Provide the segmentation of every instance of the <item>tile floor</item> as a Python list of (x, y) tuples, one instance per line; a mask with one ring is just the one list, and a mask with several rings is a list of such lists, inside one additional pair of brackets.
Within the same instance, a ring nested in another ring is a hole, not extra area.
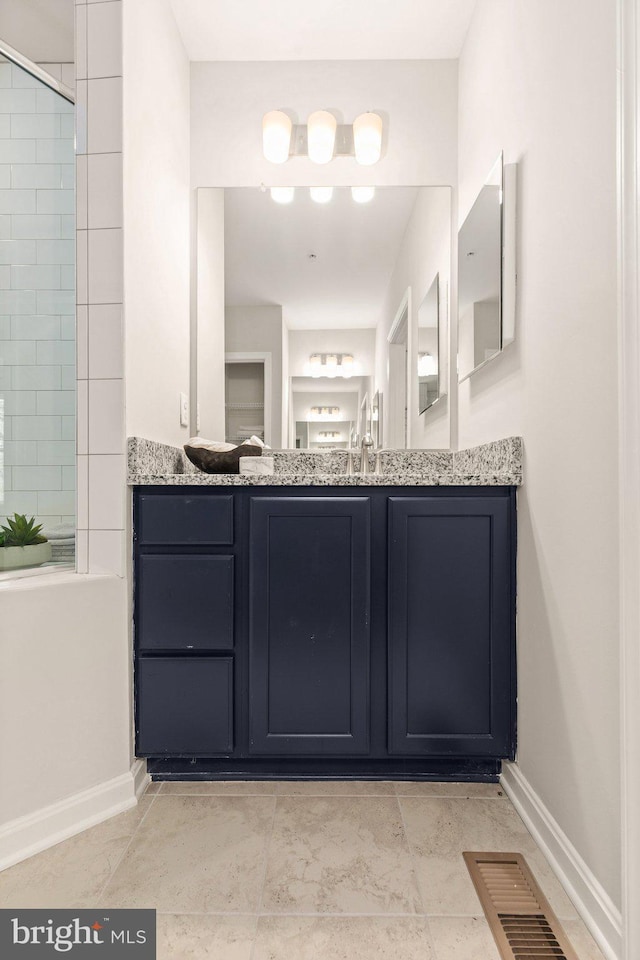
[(582, 960), (603, 960), (599, 951), (513, 807), (497, 785), (413, 783), (269, 783), (152, 783), (137, 807), (0, 873), (0, 907), (152, 907), (158, 910), (158, 960), (398, 960), (500, 960), (460, 853), (465, 849), (522, 851)]

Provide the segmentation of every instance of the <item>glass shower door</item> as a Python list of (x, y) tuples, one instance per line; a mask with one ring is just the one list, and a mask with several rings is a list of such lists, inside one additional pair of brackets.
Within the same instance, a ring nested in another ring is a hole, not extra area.
[[(76, 459), (75, 181), (74, 106), (67, 99), (16, 64), (0, 59), (0, 524), (17, 514), (41, 524), (50, 548), (10, 553), (0, 545), (0, 571), (17, 567), (74, 563)], [(5, 537), (4, 546), (14, 545), (15, 537)], [(16, 540), (29, 539), (28, 531)]]

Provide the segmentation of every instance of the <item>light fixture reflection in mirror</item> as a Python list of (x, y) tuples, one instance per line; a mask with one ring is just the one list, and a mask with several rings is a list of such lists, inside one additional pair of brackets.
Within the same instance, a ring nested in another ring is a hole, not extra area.
[(286, 162), (289, 157), (292, 123), (291, 119), (282, 111), (273, 110), (263, 116), (263, 152), (266, 159), (273, 163), (280, 164)]
[(282, 187), (270, 187), (270, 194), (273, 201), (282, 205), (291, 203), (293, 201), (295, 194), (295, 187), (284, 186)]
[(307, 122), (307, 134), (308, 156), (311, 161), (317, 164), (325, 164), (330, 162), (333, 157), (337, 123), (335, 117), (327, 111), (319, 110), (310, 115)]
[(375, 192), (375, 186), (353, 186), (351, 190), (352, 197), (355, 203), (364, 204), (369, 202), (374, 198)]
[(373, 165), (380, 159), (382, 138), (382, 120), (380, 116), (370, 111), (357, 117), (353, 124), (354, 145), (356, 161), (362, 165)]
[(314, 187), (310, 187), (310, 196), (313, 201), (319, 204), (325, 204), (331, 201), (333, 194), (333, 186), (316, 186)]

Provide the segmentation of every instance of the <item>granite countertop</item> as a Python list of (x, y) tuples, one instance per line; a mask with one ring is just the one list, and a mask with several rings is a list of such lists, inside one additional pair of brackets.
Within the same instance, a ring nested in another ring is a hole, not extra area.
[(128, 485), (296, 486), (509, 486), (522, 484), (522, 439), (515, 436), (460, 451), (438, 450), (383, 450), (380, 454), (382, 474), (346, 475), (346, 450), (322, 451), (278, 450), (267, 452), (274, 460), (274, 475), (204, 474), (188, 461), (183, 449), (135, 437), (128, 440)]

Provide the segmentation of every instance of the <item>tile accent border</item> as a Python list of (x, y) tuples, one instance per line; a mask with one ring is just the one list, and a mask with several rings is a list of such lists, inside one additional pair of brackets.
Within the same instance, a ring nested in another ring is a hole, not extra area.
[(500, 782), (512, 803), (549, 863), (607, 960), (622, 960), (622, 915), (597, 879), (522, 773), (517, 763), (504, 762)]

